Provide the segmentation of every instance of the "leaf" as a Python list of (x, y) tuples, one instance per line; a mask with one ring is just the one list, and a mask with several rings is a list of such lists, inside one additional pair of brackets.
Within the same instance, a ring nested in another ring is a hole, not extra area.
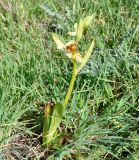
[(60, 123), (62, 120), (63, 115), (64, 111), (64, 107), (62, 103), (58, 102), (57, 102), (55, 106), (54, 105), (53, 114), (52, 112), (50, 127), (48, 133), (46, 137), (46, 141), (45, 144), (49, 144), (51, 141), (52, 143), (52, 141), (55, 137), (54, 138), (57, 128), (59, 127)]
[(64, 107), (62, 103), (58, 102), (57, 102), (54, 108), (54, 109), (51, 122), (50, 130), (53, 132), (55, 132), (55, 131), (59, 125), (62, 119), (64, 111)]
[(90, 25), (94, 17), (94, 15), (90, 15), (92, 16), (87, 16), (83, 21), (83, 28), (84, 30), (88, 28)]
[(76, 71), (76, 74), (78, 74), (80, 70), (84, 67), (90, 57), (94, 47), (95, 42), (94, 44), (94, 40), (93, 40), (90, 46), (86, 52), (85, 56), (83, 58), (82, 62), (79, 66)]
[(63, 42), (56, 33), (52, 33), (52, 37), (57, 46), (58, 49), (63, 51), (64, 50), (64, 46), (65, 46)]
[(42, 136), (43, 138), (43, 145), (47, 140), (47, 135), (49, 131), (51, 122), (51, 121), (52, 107), (49, 102), (44, 108), (44, 117), (43, 130)]

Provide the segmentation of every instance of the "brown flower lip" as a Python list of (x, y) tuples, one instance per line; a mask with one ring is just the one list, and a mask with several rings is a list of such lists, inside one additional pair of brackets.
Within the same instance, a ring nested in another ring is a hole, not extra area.
[(65, 50), (71, 53), (75, 53), (77, 51), (77, 47), (76, 43), (71, 43), (73, 44), (66, 45), (65, 49), (67, 49)]

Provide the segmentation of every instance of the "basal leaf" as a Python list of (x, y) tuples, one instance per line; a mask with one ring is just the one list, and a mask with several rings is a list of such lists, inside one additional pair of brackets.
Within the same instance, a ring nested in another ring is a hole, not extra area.
[(45, 143), (47, 140), (47, 135), (49, 131), (51, 122), (52, 107), (49, 103), (44, 107), (44, 116), (43, 131), (42, 135), (43, 141), (43, 145), (45, 145)]
[(55, 137), (54, 138), (57, 129), (62, 119), (64, 111), (64, 107), (62, 103), (58, 102), (57, 102), (53, 109), (53, 114), (52, 112), (50, 127), (48, 133), (46, 137), (47, 139), (46, 140), (46, 144), (47, 144), (52, 141)]

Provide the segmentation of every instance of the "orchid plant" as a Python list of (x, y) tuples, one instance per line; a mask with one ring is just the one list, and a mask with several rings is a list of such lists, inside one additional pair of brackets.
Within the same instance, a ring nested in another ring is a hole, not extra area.
[(69, 35), (72, 36), (72, 40), (66, 43), (64, 43), (61, 39), (56, 33), (52, 33), (52, 37), (58, 49), (64, 52), (71, 61), (73, 65), (73, 68), (71, 80), (69, 86), (67, 93), (63, 102), (58, 102), (54, 105), (51, 105), (51, 103), (48, 103), (44, 108), (44, 116), (43, 135), (43, 145), (45, 146), (51, 143), (55, 138), (57, 133), (57, 129), (59, 126), (62, 120), (63, 114), (66, 107), (70, 98), (76, 78), (81, 69), (84, 67), (92, 53), (94, 46), (94, 39), (91, 43), (89, 47), (85, 52), (84, 55), (80, 54), (80, 52), (78, 49), (79, 43), (83, 36), (84, 31), (89, 27), (93, 19), (94, 15), (90, 15), (92, 16), (88, 16), (84, 19), (80, 19), (79, 24), (75, 23), (74, 26), (75, 31), (73, 32), (68, 32)]

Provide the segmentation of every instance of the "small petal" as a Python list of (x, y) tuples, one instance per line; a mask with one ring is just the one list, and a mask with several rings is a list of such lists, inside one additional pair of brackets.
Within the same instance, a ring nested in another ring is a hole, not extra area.
[(82, 55), (80, 53), (76, 53), (76, 61), (80, 63), (82, 63), (83, 59)]
[(68, 32), (68, 35), (72, 36), (76, 36), (78, 34), (75, 32)]
[[(82, 55), (79, 54), (81, 53), (77, 53), (75, 54), (76, 60), (78, 63), (82, 63), (83, 59)], [(66, 54), (70, 60), (71, 59), (72, 59), (73, 56), (72, 53), (67, 52)]]

